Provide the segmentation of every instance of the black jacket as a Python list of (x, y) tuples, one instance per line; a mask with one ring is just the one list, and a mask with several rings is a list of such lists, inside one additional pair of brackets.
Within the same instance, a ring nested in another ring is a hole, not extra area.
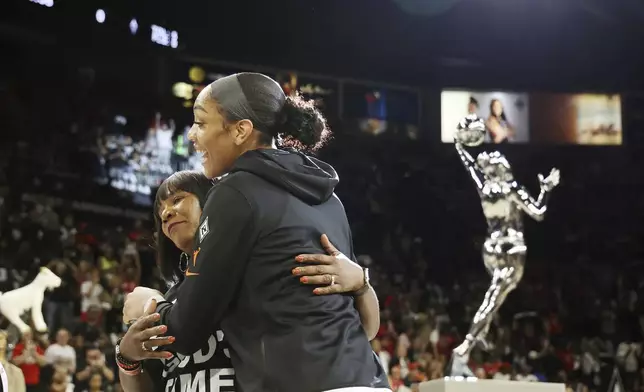
[[(230, 357), (230, 347), (223, 333), (219, 328), (215, 332), (211, 332), (211, 336), (203, 341), (199, 349), (189, 356), (175, 355), (167, 359), (156, 359), (143, 361), (144, 370), (152, 380), (154, 392), (184, 392), (196, 387), (199, 392), (239, 392), (234, 375), (234, 371)], [(173, 302), (176, 298), (182, 282), (178, 282), (167, 291), (164, 296), (166, 301)]]
[(353, 255), (350, 229), (342, 203), (333, 193), (339, 179), (331, 165), (298, 153), (272, 149), (250, 151), (238, 159), (230, 173), (211, 190), (202, 214), (200, 226), (195, 238), (196, 250), (175, 304), (160, 303), (158, 309), (170, 335), (176, 338), (173, 350), (189, 355), (199, 348), (220, 322), (233, 350), (232, 359), (239, 385), (244, 392), (316, 392), (351, 386), (387, 387), (386, 378), (370, 347), (351, 295), (315, 296), (310, 286), (302, 285), (290, 272), (296, 265), (294, 258), (302, 253), (324, 253), (320, 243), (321, 234), (326, 233), (337, 248), (347, 255)]

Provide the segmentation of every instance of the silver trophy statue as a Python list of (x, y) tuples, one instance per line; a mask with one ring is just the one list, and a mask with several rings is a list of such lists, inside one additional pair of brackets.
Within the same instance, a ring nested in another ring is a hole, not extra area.
[(552, 169), (548, 176), (538, 175), (541, 190), (537, 199), (532, 198), (526, 189), (514, 180), (511, 167), (504, 155), (497, 151), (480, 153), (475, 160), (466, 150), (464, 146), (478, 146), (484, 141), (486, 130), (484, 121), (475, 115), (469, 115), (459, 123), (455, 136), (455, 147), (463, 164), (468, 171), (476, 186), (481, 200), (482, 208), (488, 224), (488, 234), (483, 246), (482, 253), (484, 264), (492, 279), (483, 301), (476, 313), (466, 338), (453, 352), (449, 376), (475, 377), (467, 365), (470, 352), (477, 343), (486, 346), (485, 339), (492, 321), (507, 296), (517, 285), (522, 278), (527, 250), (524, 239), (522, 216), (523, 212), (539, 222), (544, 219), (548, 197), (554, 188), (559, 184), (560, 174), (558, 169)]

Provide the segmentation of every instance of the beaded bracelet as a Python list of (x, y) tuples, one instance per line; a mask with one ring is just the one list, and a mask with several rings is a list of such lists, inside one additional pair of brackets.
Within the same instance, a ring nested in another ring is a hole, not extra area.
[(120, 352), (120, 345), (122, 338), (117, 340), (115, 348), (115, 356), (116, 362), (119, 368), (125, 371), (135, 371), (136, 369), (140, 369), (141, 365), (141, 361), (131, 361), (122, 356)]
[(117, 366), (121, 369), (125, 371), (132, 371), (137, 369), (141, 367), (141, 364), (139, 363), (131, 365), (127, 364), (124, 363), (117, 359), (116, 362)]
[(120, 367), (119, 368), (120, 372), (128, 376), (137, 376), (141, 374), (142, 372), (142, 367), (139, 365), (136, 369), (132, 370), (126, 370)]

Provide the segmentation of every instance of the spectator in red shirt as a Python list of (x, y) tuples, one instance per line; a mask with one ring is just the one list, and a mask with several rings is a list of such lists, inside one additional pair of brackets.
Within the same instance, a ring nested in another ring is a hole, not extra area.
[(21, 369), (24, 375), (27, 392), (40, 392), (40, 384), (41, 368), (47, 364), (43, 350), (33, 338), (33, 336), (31, 332), (24, 333), (20, 342), (14, 347), (12, 362)]

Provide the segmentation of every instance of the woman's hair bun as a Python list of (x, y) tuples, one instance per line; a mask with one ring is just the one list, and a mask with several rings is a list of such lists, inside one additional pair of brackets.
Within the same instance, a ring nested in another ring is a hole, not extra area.
[(311, 151), (315, 151), (324, 146), (330, 137), (331, 133), (325, 117), (315, 105), (313, 100), (305, 100), (300, 94), (287, 97), (280, 114), (280, 119), (278, 129), (278, 136), (282, 138), (281, 146), (290, 147), (301, 150)]

